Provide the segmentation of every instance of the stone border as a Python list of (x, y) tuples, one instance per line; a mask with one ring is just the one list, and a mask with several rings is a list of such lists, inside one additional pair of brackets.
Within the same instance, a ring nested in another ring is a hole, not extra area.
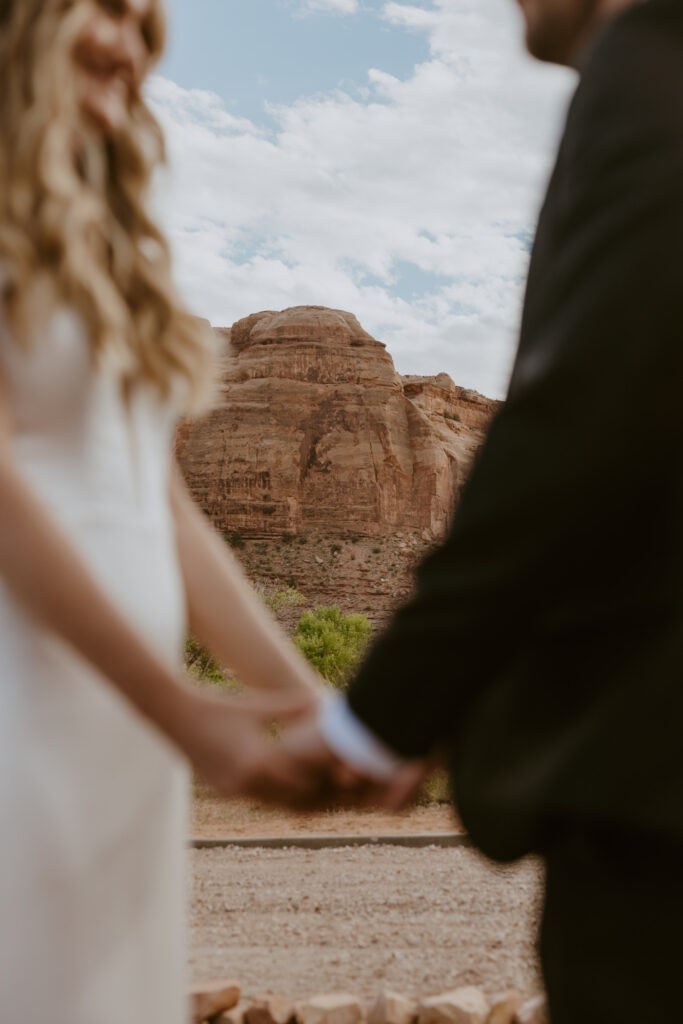
[(468, 834), (449, 833), (442, 834), (343, 836), (328, 836), (324, 835), (281, 837), (238, 837), (190, 839), (187, 844), (194, 849), (208, 849), (233, 847), (247, 849), (284, 849), (295, 848), (307, 850), (354, 847), (393, 846), (412, 848), (436, 847), (440, 848), (461, 847), (472, 847), (472, 842)]
[(241, 986), (233, 980), (194, 985), (190, 991), (192, 1010), (192, 1024), (549, 1024), (546, 999), (542, 994), (526, 1001), (518, 990), (512, 989), (489, 998), (478, 988), (468, 986), (418, 1001), (388, 990), (383, 991), (372, 1007), (353, 994), (346, 992), (320, 994), (298, 1002), (282, 996), (269, 996), (258, 998), (245, 1005), (240, 1003)]

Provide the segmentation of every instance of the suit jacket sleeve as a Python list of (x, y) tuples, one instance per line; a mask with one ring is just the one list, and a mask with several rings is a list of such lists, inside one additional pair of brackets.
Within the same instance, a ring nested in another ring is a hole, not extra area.
[(469, 705), (490, 681), (526, 658), (544, 631), (563, 620), (612, 617), (627, 622), (645, 603), (661, 600), (661, 578), (650, 580), (644, 559), (635, 588), (627, 585), (624, 564), (639, 515), (646, 516), (650, 481), (662, 476), (668, 460), (681, 457), (683, 360), (683, 25), (678, 4), (654, 4), (632, 9), (606, 32), (589, 58), (570, 112), (554, 180), (542, 215), (530, 275), (520, 348), (507, 401), (494, 423), (464, 493), (449, 537), (419, 568), (416, 593), (372, 649), (349, 691), (350, 708), (389, 746), (406, 756), (423, 756), (436, 746), (455, 742)]

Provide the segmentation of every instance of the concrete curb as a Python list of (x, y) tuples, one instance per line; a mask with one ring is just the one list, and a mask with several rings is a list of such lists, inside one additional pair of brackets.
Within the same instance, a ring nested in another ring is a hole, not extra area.
[(306, 836), (284, 837), (263, 837), (249, 838), (237, 837), (193, 839), (189, 840), (189, 846), (194, 849), (236, 848), (249, 849), (294, 849), (315, 850), (334, 848), (378, 846), (394, 846), (412, 848), (437, 847), (441, 848), (460, 847), (472, 847), (472, 842), (467, 834), (419, 834), (414, 835), (344, 836)]

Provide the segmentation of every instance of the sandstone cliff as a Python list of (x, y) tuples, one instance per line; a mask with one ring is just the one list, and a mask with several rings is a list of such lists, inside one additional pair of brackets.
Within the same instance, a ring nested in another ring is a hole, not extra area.
[(435, 539), (445, 532), (459, 489), (498, 404), (455, 385), (445, 373), (433, 378), (398, 375), (385, 346), (365, 332), (351, 313), (319, 307), (299, 307), (278, 312), (260, 312), (220, 332), (226, 344), (221, 401), (204, 421), (182, 426), (177, 440), (180, 465), (194, 495), (221, 531), (256, 538), (313, 533), (326, 537), (386, 537), (404, 531)]

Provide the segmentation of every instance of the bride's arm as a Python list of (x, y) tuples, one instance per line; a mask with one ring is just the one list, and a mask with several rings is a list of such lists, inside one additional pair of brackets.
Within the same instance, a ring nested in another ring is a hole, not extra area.
[(171, 729), (175, 697), (184, 696), (184, 688), (166, 665), (152, 653), (108, 600), (76, 553), (68, 539), (27, 484), (17, 467), (11, 446), (11, 429), (7, 406), (0, 392), (0, 576), (15, 599), (38, 622), (64, 639), (106, 676), (147, 716), (155, 720), (163, 728)]
[[(176, 668), (155, 653), (99, 587), (61, 529), (25, 481), (16, 464), (11, 443), (11, 424), (0, 378), (0, 578), (11, 595), (39, 625), (62, 638), (98, 670), (146, 717), (186, 754), (206, 777), (226, 794), (248, 789), (269, 793), (270, 780), (259, 771), (260, 746), (258, 740), (266, 713), (273, 717), (268, 708), (261, 711), (245, 703), (198, 690), (187, 683)], [(301, 708), (282, 707), (280, 712), (297, 711)]]
[(237, 561), (228, 546), (213, 529), (189, 494), (178, 469), (174, 467), (171, 488), (171, 504), (175, 521), (180, 562), (185, 585), (191, 628), (198, 638), (220, 662), (229, 667), (242, 682), (259, 689), (277, 690), (314, 701), (320, 693), (320, 684), (316, 675), (250, 588)]

